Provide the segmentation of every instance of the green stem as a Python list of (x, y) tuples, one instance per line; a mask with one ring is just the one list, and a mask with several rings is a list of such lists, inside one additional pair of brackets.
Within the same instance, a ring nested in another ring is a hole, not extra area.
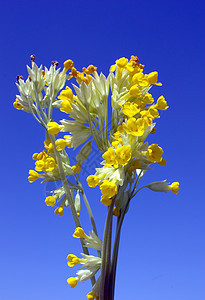
[[(42, 108), (41, 104), (40, 103), (37, 89), (36, 84), (34, 84), (35, 94), (36, 105), (37, 111), (39, 117), (43, 124), (44, 123), (46, 126), (47, 124), (47, 117), (45, 113)], [(39, 110), (40, 107), (40, 112)]]
[[(98, 237), (97, 229), (93, 215), (90, 205), (83, 189), (80, 179), (79, 175), (78, 177), (78, 184), (81, 190), (82, 191), (80, 191), (83, 197), (84, 201), (85, 204), (90, 218), (92, 226), (94, 232)], [(101, 257), (101, 251), (97, 250), (98, 256), (99, 257)]]
[[(116, 273), (117, 264), (118, 254), (119, 248), (120, 236), (119, 234), (119, 238), (116, 241), (114, 245), (113, 252), (112, 262), (111, 267), (110, 278), (109, 287), (108, 298), (109, 300), (113, 300), (114, 298), (115, 283)], [(117, 227), (118, 227), (119, 222), (119, 218), (118, 216), (117, 223)], [(116, 227), (116, 229), (117, 232), (117, 228)]]
[[(60, 175), (64, 188), (67, 199), (68, 200), (71, 211), (76, 227), (81, 227), (81, 225), (75, 208), (71, 195), (69, 186), (64, 171), (60, 155), (56, 148), (54, 136), (50, 135), (50, 138), (54, 149), (54, 153), (56, 158), (59, 170)], [(89, 254), (89, 252), (87, 248), (84, 244), (84, 240), (81, 238), (80, 240), (81, 244), (84, 254), (90, 255)], [(92, 285), (96, 284), (95, 283), (95, 279), (94, 275), (91, 279)]]
[[(110, 270), (110, 262), (106, 260), (110, 257), (110, 254), (106, 252), (109, 251), (111, 246), (111, 241), (110, 237), (108, 240), (109, 231), (111, 228), (111, 224), (112, 214), (114, 203), (115, 202), (113, 198), (112, 204), (108, 207), (107, 212), (107, 217), (104, 231), (103, 242), (102, 256), (101, 273), (100, 278), (101, 276), (100, 283), (100, 287), (99, 296), (100, 300), (107, 300), (106, 296), (107, 296), (108, 289), (107, 284), (108, 273)], [(106, 286), (105, 284), (106, 282)]]
[(108, 298), (109, 300), (113, 300), (114, 298), (115, 280), (116, 276), (116, 272), (118, 255), (120, 238), (121, 229), (124, 218), (128, 208), (129, 204), (131, 200), (143, 187), (141, 188), (135, 193), (134, 192), (138, 185), (140, 180), (140, 179), (139, 175), (136, 181), (132, 192), (131, 192), (129, 197), (123, 210), (121, 214), (118, 218), (116, 232), (114, 245), (113, 250), (111, 267), (110, 276), (109, 291)]

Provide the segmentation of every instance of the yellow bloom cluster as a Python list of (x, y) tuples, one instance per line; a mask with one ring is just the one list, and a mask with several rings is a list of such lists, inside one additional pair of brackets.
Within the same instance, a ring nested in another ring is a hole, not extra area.
[(91, 75), (92, 75), (96, 72), (97, 68), (96, 66), (90, 65), (86, 68), (84, 66), (83, 71), (84, 72), (77, 71), (77, 70), (74, 66), (74, 62), (70, 60), (66, 60), (68, 61), (64, 62), (64, 68), (66, 65), (66, 70), (71, 69), (71, 73), (70, 71), (68, 79), (69, 80), (73, 77), (75, 77), (79, 85), (83, 82), (87, 85), (90, 83), (93, 78)]
[[(70, 206), (76, 226), (73, 237), (81, 239), (83, 246), (82, 259), (73, 254), (67, 256), (68, 266), (73, 267), (80, 263), (83, 265), (76, 274), (78, 276), (68, 278), (67, 282), (73, 289), (79, 281), (85, 281), (90, 278), (94, 282), (94, 277), (101, 267), (102, 260), (108, 255), (104, 252), (101, 260), (101, 251), (107, 251), (111, 248), (106, 245), (106, 237), (101, 241), (97, 235), (96, 227), (88, 201), (83, 190), (79, 175), (82, 163), (86, 161), (92, 151), (92, 144), (95, 143), (102, 155), (101, 167), (96, 169), (95, 174), (87, 176), (87, 182), (90, 188), (99, 186), (101, 193), (100, 202), (105, 206), (111, 206), (108, 210), (108, 217), (112, 213), (121, 221), (128, 209), (130, 200), (144, 187), (157, 192), (164, 192), (171, 191), (176, 195), (179, 191), (179, 183), (174, 181), (171, 185), (165, 181), (156, 181), (137, 189), (140, 180), (153, 162), (164, 166), (167, 160), (163, 158), (163, 149), (156, 143), (150, 144), (146, 141), (149, 134), (153, 134), (156, 130), (155, 125), (156, 120), (160, 118), (160, 113), (167, 110), (169, 106), (162, 95), (155, 100), (149, 91), (153, 85), (158, 86), (162, 85), (158, 80), (158, 72), (154, 71), (147, 74), (144, 71), (144, 65), (140, 64), (137, 56), (133, 56), (129, 59), (124, 57), (119, 58), (110, 68), (110, 72), (107, 77), (97, 73), (97, 67), (90, 65), (86, 68), (82, 68), (82, 72), (76, 69), (73, 61), (69, 59), (65, 61), (63, 70), (57, 69), (58, 63), (53, 61), (50, 69), (39, 67), (34, 63), (35, 56), (31, 56), (32, 68), (28, 67), (29, 77), (24, 81), (22, 76), (17, 77), (17, 86), (20, 93), (13, 104), (16, 109), (25, 111), (32, 114), (45, 130), (46, 138), (44, 145), (45, 149), (39, 153), (34, 153), (33, 158), (35, 162), (35, 170), (30, 170), (28, 179), (31, 183), (40, 178), (45, 181), (62, 181), (62, 186), (54, 190), (46, 197), (45, 202), (47, 206), (55, 207), (55, 214), (63, 217), (65, 207)], [(81, 195), (84, 200), (94, 229), (87, 235), (81, 227), (79, 216), (81, 209)], [(93, 286), (92, 291), (87, 294), (87, 299), (93, 300), (101, 298), (102, 276)], [(71, 148), (75, 149), (80, 146), (82, 147), (76, 156), (76, 163), (71, 165), (66, 150)], [(57, 108), (67, 116), (59, 122), (55, 122), (53, 118), (53, 108)], [(111, 90), (112, 123), (109, 129), (109, 94)], [(98, 251), (98, 257), (93, 256), (86, 252), (89, 247)], [(72, 89), (66, 85), (67, 80), (76, 79), (77, 85), (73, 84)], [(57, 135), (62, 132), (67, 134), (56, 139)]]
[(118, 167), (119, 164), (123, 165), (127, 165), (131, 157), (131, 146), (129, 145), (123, 145), (123, 146), (116, 149), (114, 149), (110, 147), (102, 156), (105, 160), (106, 162), (106, 166), (112, 166)]

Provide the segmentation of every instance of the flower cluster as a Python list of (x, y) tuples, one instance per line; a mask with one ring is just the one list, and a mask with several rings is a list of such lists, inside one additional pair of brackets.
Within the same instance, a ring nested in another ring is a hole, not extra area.
[[(53, 61), (49, 69), (37, 66), (35, 62), (35, 56), (31, 55), (32, 66), (27, 68), (29, 77), (24, 81), (22, 76), (17, 76), (17, 85), (19, 92), (13, 105), (17, 109), (31, 113), (38, 123), (42, 125), (45, 131), (44, 149), (39, 153), (34, 153), (35, 170), (30, 170), (28, 179), (30, 183), (43, 178), (43, 182), (52, 181), (61, 181), (62, 185), (49, 193), (45, 200), (47, 206), (55, 207), (55, 215), (63, 216), (66, 207), (70, 207), (76, 227), (73, 237), (80, 238), (83, 249), (82, 259), (73, 254), (67, 255), (68, 266), (72, 267), (80, 263), (83, 267), (75, 274), (78, 276), (68, 278), (68, 283), (72, 288), (76, 286), (78, 281), (92, 280), (92, 291), (86, 295), (88, 299), (108, 299), (112, 300), (114, 296), (112, 282), (116, 268), (115, 258), (117, 254), (119, 243), (119, 236), (123, 219), (128, 210), (131, 199), (143, 188), (148, 188), (153, 191), (162, 192), (172, 191), (176, 195), (179, 190), (179, 183), (174, 181), (171, 185), (165, 181), (155, 181), (138, 189), (140, 181), (147, 171), (151, 169), (152, 164), (166, 165), (166, 160), (163, 156), (163, 150), (157, 143), (149, 144), (147, 140), (149, 135), (156, 132), (156, 122), (160, 117), (160, 113), (168, 109), (167, 102), (162, 94), (155, 100), (150, 91), (151, 87), (163, 85), (158, 81), (158, 72), (154, 71), (148, 74), (144, 73), (144, 65), (140, 64), (137, 56), (133, 56), (129, 59), (123, 57), (117, 60), (110, 68), (109, 76), (98, 74), (97, 67), (90, 65), (78, 72), (72, 59), (65, 60), (62, 72), (58, 66), (58, 62)], [(102, 154), (102, 159), (94, 174), (87, 177), (89, 187), (99, 187), (101, 192), (101, 203), (108, 208), (108, 212), (103, 241), (99, 239), (91, 208), (82, 186), (80, 178), (81, 167), (92, 153), (92, 146), (93, 142)], [(80, 223), (81, 202), (83, 199), (89, 215), (93, 229), (87, 236), (83, 230)], [(112, 220), (113, 214), (118, 218), (115, 242), (112, 258), (112, 263), (110, 267)], [(68, 151), (78, 149), (76, 163), (71, 166)], [(53, 118), (53, 108), (60, 110), (64, 117), (56, 122)], [(89, 254), (89, 248), (97, 250), (98, 257)], [(94, 279), (99, 269), (101, 273), (97, 281)], [(109, 115), (108, 106), (111, 106), (111, 116)], [(108, 120), (112, 117), (110, 126)], [(72, 82), (72, 86), (66, 85)]]

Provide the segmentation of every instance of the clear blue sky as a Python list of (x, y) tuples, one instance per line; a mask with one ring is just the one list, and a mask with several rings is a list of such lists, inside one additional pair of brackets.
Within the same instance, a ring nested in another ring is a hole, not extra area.
[[(44, 200), (49, 187), (39, 183), (29, 184), (27, 180), (28, 170), (33, 168), (32, 153), (42, 151), (43, 131), (29, 114), (17, 111), (12, 106), (17, 90), (15, 83), (16, 74), (26, 76), (26, 64), (30, 63), (29, 58), (31, 54), (35, 54), (37, 64), (50, 65), (51, 60), (58, 60), (61, 65), (65, 59), (72, 58), (76, 63), (78, 68), (92, 64), (98, 66), (98, 70), (108, 74), (109, 66), (118, 58), (124, 56), (137, 55), (145, 66), (146, 73), (157, 70), (163, 86), (153, 88), (153, 93), (156, 97), (164, 94), (170, 108), (158, 119), (157, 132), (151, 139), (162, 146), (168, 162), (166, 167), (155, 167), (143, 180), (143, 184), (157, 180), (180, 181), (180, 192), (176, 197), (173, 193), (163, 194), (144, 190), (132, 203), (122, 233), (118, 268), (117, 273), (116, 299), (165, 300), (205, 300), (205, 199), (204, 195), (205, 175), (204, 152), (205, 148), (204, 129), (205, 98), (204, 88), (205, 52), (204, 27), (205, 1), (149, 1), (78, 1), (52, 1), (9, 1), (1, 0), (0, 21), (1, 45), (0, 49), (1, 119), (0, 133), (1, 137), (1, 211), (0, 224), (1, 236), (0, 259), (0, 300), (47, 300), (86, 299), (85, 295), (90, 289), (90, 283), (79, 284), (73, 291), (67, 284), (66, 279), (74, 275), (75, 269), (69, 269), (66, 264), (67, 253), (80, 253), (79, 241), (72, 238), (74, 224), (68, 209), (62, 219), (54, 214), (52, 208), (46, 207)], [(105, 209), (96, 198), (96, 191), (87, 189), (101, 235), (103, 227), (102, 217), (105, 213)], [(82, 213), (81, 221), (86, 224), (86, 230), (90, 229), (87, 217)]]

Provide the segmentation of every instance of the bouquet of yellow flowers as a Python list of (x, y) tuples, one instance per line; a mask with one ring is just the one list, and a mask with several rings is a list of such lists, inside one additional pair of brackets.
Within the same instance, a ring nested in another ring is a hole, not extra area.
[[(28, 179), (30, 184), (40, 178), (44, 182), (60, 182), (60, 187), (52, 190), (45, 200), (47, 206), (55, 207), (55, 215), (63, 216), (66, 209), (70, 209), (75, 223), (73, 237), (79, 238), (82, 246), (81, 258), (71, 253), (67, 257), (69, 268), (81, 263), (81, 267), (74, 277), (67, 278), (68, 284), (73, 288), (81, 281), (91, 280), (92, 288), (87, 295), (87, 299), (105, 300), (114, 300), (115, 279), (120, 236), (124, 218), (129, 209), (130, 202), (141, 189), (147, 188), (153, 191), (162, 192), (172, 191), (176, 195), (179, 190), (179, 183), (175, 181), (171, 184), (166, 181), (156, 181), (139, 188), (140, 180), (153, 163), (165, 166), (166, 160), (163, 156), (163, 149), (157, 144), (147, 144), (148, 135), (156, 133), (155, 120), (159, 118), (159, 112), (167, 110), (168, 106), (165, 98), (161, 95), (156, 102), (150, 93), (151, 86), (162, 86), (158, 79), (158, 72), (144, 73), (144, 65), (140, 64), (137, 56), (131, 56), (130, 60), (124, 57), (117, 60), (110, 68), (109, 76), (98, 74), (97, 67), (90, 65), (81, 72), (76, 69), (72, 60), (66, 60), (62, 72), (58, 66), (58, 61), (53, 61), (49, 69), (37, 66), (35, 62), (35, 55), (31, 55), (31, 67), (27, 66), (28, 78), (24, 81), (22, 76), (17, 76), (17, 85), (19, 92), (13, 105), (17, 109), (31, 113), (38, 123), (43, 126), (45, 133), (44, 149), (39, 153), (34, 153), (35, 170), (30, 170)], [(90, 204), (86, 196), (80, 177), (81, 167), (92, 153), (93, 143), (102, 153), (102, 161), (97, 165), (95, 174), (90, 174), (87, 178), (87, 185), (93, 188), (100, 187), (101, 195), (100, 203), (108, 208), (102, 240), (98, 235), (97, 228)], [(84, 201), (92, 226), (91, 230), (87, 235), (84, 231), (79, 218), (81, 211), (81, 201)], [(53, 108), (59, 109), (63, 113), (65, 118), (57, 122), (53, 118)], [(79, 150), (76, 156), (76, 163), (71, 165), (68, 152), (71, 148)], [(114, 240), (112, 244), (113, 218), (117, 218)], [(96, 255), (90, 255), (89, 250), (96, 251)], [(75, 84), (68, 86), (75, 79)]]

